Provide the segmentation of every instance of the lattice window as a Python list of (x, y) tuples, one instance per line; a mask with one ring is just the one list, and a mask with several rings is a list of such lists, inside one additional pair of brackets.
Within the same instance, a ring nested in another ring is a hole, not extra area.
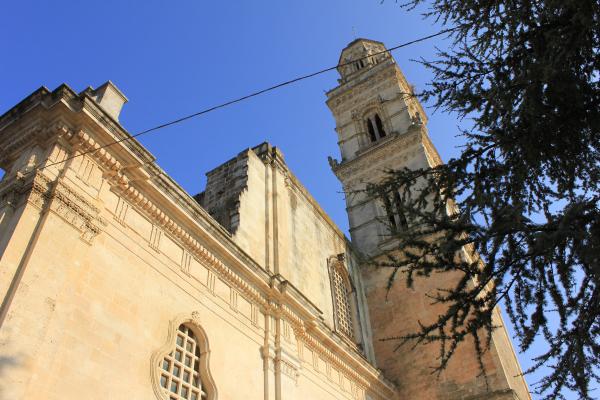
[(207, 393), (203, 391), (200, 373), (201, 352), (199, 342), (191, 328), (182, 323), (177, 330), (174, 350), (163, 358), (158, 367), (160, 371), (160, 386), (166, 397), (170, 400), (204, 400), (208, 398)]
[(335, 317), (337, 330), (342, 333), (350, 339), (354, 339), (352, 312), (349, 295), (350, 293), (350, 286), (347, 277), (343, 274), (346, 272), (341, 269), (344, 268), (343, 263), (337, 259), (331, 262), (330, 267), (330, 274), (332, 289), (332, 294), (334, 303)]

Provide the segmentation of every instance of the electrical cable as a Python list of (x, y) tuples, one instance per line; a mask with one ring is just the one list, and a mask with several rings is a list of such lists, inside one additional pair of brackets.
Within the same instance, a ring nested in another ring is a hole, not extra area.
[(292, 79), (226, 102), (214, 106), (182, 117), (153, 127), (131, 135), (121, 139), (113, 141), (93, 149), (76, 154), (68, 157), (63, 160), (37, 167), (31, 170), (30, 173), (63, 163), (75, 158), (99, 151), (101, 149), (162, 129), (182, 122), (201, 115), (229, 106), (274, 90), (333, 70), (383, 53), (390, 53), (395, 50), (448, 33), (457, 28), (451, 28), (440, 31), (436, 33), (407, 42), (398, 45), (393, 47), (358, 59), (343, 63)]

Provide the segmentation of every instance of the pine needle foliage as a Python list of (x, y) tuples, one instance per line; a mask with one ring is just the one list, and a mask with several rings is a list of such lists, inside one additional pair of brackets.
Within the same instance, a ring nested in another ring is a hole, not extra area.
[[(444, 368), (460, 344), (471, 337), (480, 358), (489, 346), (493, 329), (492, 310), (502, 302), (515, 330), (520, 351), (528, 351), (535, 341), (546, 340), (547, 350), (536, 355), (531, 372), (545, 366), (550, 371), (533, 387), (544, 399), (564, 399), (567, 391), (577, 392), (581, 399), (592, 399), (591, 387), (599, 382), (600, 338), (600, 1), (588, 0), (431, 0), (424, 15), (450, 29), (448, 50), (438, 50), (436, 60), (418, 60), (435, 75), (431, 85), (420, 95), (437, 109), (453, 112), (471, 123), (460, 131), (466, 142), (459, 155), (442, 165), (424, 169), (390, 171), (384, 181), (367, 189), (374, 197), (398, 190), (402, 199), (401, 210), (409, 222), (409, 228), (392, 233), (398, 240), (398, 255), (381, 264), (392, 269), (390, 285), (403, 274), (409, 287), (416, 277), (426, 277), (438, 272), (459, 271), (460, 277), (450, 288), (440, 288), (431, 301), (447, 305), (445, 313), (413, 334), (395, 340), (441, 343), (438, 371)], [(412, 9), (422, 6), (423, 0), (414, 0), (403, 6)]]

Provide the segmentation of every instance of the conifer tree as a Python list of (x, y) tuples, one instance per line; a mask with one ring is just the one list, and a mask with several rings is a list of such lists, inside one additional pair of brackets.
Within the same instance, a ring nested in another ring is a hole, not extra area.
[(468, 338), (472, 338), (479, 356), (484, 352), (493, 332), (492, 309), (502, 303), (515, 330), (521, 352), (530, 349), (535, 340), (545, 339), (546, 350), (536, 355), (530, 372), (546, 366), (550, 372), (532, 387), (546, 399), (564, 399), (567, 391), (574, 391), (584, 400), (600, 395), (589, 390), (599, 382), (600, 339), (600, 2), (596, 0), (433, 0), (425, 5), (423, 0), (409, 0), (408, 9), (427, 7), (424, 16), (448, 28), (449, 49), (438, 50), (436, 60), (418, 60), (433, 72), (434, 80), (419, 96), (437, 109), (454, 112), (469, 126), (460, 128), (465, 143), (458, 156), (441, 165), (426, 169), (389, 171), (386, 180), (367, 189), (374, 197), (397, 189), (402, 195), (402, 211), (409, 221), (409, 228), (393, 234), (398, 238), (398, 254), (381, 264), (391, 269), (390, 284), (411, 284), (415, 278), (449, 270), (460, 271), (461, 278), (450, 287), (439, 289), (431, 301), (446, 304), (445, 313), (413, 334), (393, 340), (441, 343), (439, 370), (444, 368), (456, 349)]

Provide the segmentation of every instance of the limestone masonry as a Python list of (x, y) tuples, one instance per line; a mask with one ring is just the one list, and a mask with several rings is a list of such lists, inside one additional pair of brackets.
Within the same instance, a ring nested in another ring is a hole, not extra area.
[[(52, 91), (42, 87), (0, 117), (0, 166), (5, 172), (0, 187), (0, 399), (127, 399), (200, 400), (259, 399), (263, 400), (336, 399), (384, 400), (531, 399), (505, 328), (495, 330), (492, 347), (483, 358), (488, 375), (487, 386), (471, 346), (462, 346), (438, 379), (430, 373), (439, 351), (438, 344), (395, 350), (396, 343), (379, 340), (413, 331), (420, 322), (436, 318), (439, 312), (425, 296), (454, 277), (450, 274), (417, 281), (411, 290), (397, 283), (386, 298), (387, 271), (370, 266), (395, 248), (388, 230), (406, 228), (406, 220), (393, 207), (395, 199), (373, 199), (356, 191), (382, 178), (382, 170), (402, 167), (417, 168), (442, 163), (426, 131), (427, 117), (398, 66), (380, 42), (358, 38), (341, 51), (339, 86), (327, 92), (327, 103), (335, 118), (342, 159), (328, 161), (346, 191), (351, 240), (347, 239), (292, 173), (279, 149), (265, 142), (243, 152), (208, 173), (206, 191), (191, 197), (156, 164), (152, 155), (124, 129), (117, 120), (127, 98), (111, 82), (77, 93), (64, 84)], [(499, 311), (496, 324), (503, 324)]]

